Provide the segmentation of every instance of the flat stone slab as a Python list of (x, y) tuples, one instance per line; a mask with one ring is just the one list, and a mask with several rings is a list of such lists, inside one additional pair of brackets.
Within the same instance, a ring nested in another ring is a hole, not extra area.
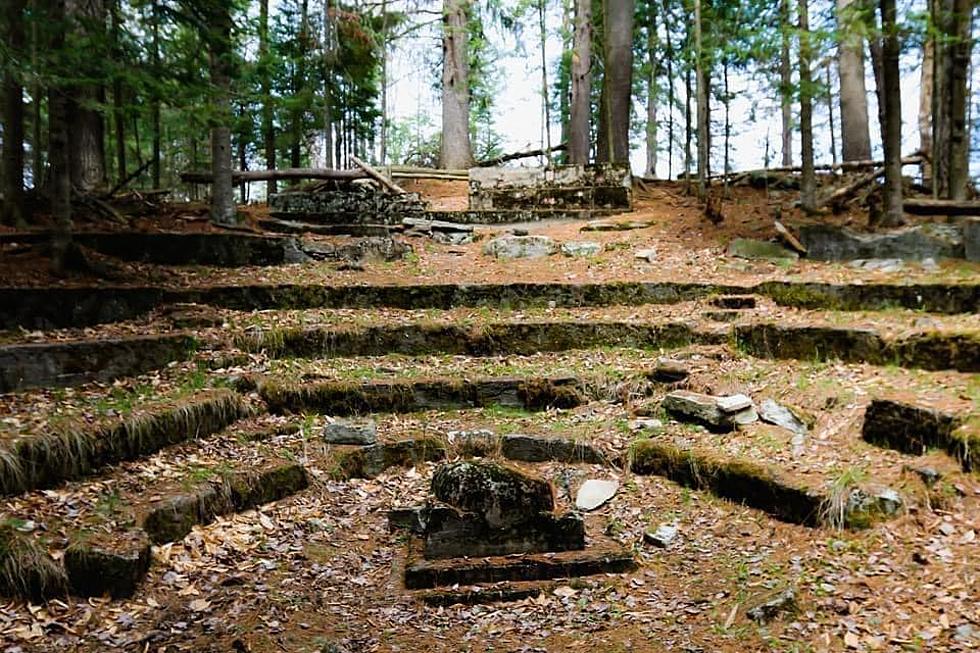
[(588, 550), (528, 555), (517, 557), (494, 557), (478, 559), (455, 559), (427, 560), (419, 558), (420, 542), (411, 543), (405, 573), (405, 584), (407, 589), (424, 589), (442, 586), (469, 585), (514, 581), (532, 581), (568, 578), (607, 573), (625, 573), (636, 569), (636, 563), (631, 553), (617, 545), (607, 544), (596, 545)]
[(374, 420), (354, 420), (340, 419), (326, 424), (323, 429), (323, 439), (327, 444), (367, 446), (377, 443), (377, 428)]
[(549, 591), (553, 584), (549, 583), (519, 582), (512, 583), (500, 583), (489, 586), (476, 586), (446, 590), (420, 590), (414, 596), (421, 602), (432, 607), (447, 607), (455, 605), (479, 605), (493, 603), (514, 602), (536, 597)]
[(959, 415), (943, 410), (885, 398), (873, 399), (866, 410), (862, 428), (862, 438), (869, 443), (914, 455), (921, 455), (931, 448), (940, 448), (956, 454), (961, 444), (952, 436), (963, 420)]
[(806, 435), (808, 431), (806, 424), (790, 409), (778, 403), (771, 399), (766, 399), (761, 402), (758, 412), (761, 421), (778, 426), (799, 435)]
[(423, 231), (434, 231), (449, 232), (472, 233), (475, 227), (471, 224), (464, 224), (442, 220), (435, 220), (420, 218), (405, 218), (401, 221), (405, 227)]
[(752, 309), (756, 308), (756, 297), (752, 295), (728, 295), (713, 298), (710, 303), (714, 306), (722, 309), (739, 310)]
[(560, 250), (565, 256), (574, 257), (584, 257), (598, 255), (602, 250), (602, 244), (591, 241), (569, 241), (562, 244)]
[(580, 487), (576, 495), (575, 502), (576, 508), (580, 510), (589, 511), (595, 510), (603, 505), (613, 498), (618, 490), (620, 485), (618, 480), (611, 480), (589, 479)]
[(644, 542), (660, 548), (668, 548), (676, 539), (679, 533), (679, 529), (675, 526), (670, 524), (661, 524), (655, 530), (644, 532)]
[(558, 246), (553, 239), (546, 236), (534, 235), (519, 236), (507, 235), (490, 240), (483, 248), (483, 253), (500, 259), (537, 258), (548, 256), (558, 251)]
[(744, 395), (734, 395), (726, 397), (719, 397), (682, 390), (677, 390), (666, 395), (661, 406), (675, 419), (700, 424), (713, 431), (724, 432), (733, 430), (736, 424), (747, 424), (757, 419), (751, 399)]
[(727, 249), (728, 256), (753, 260), (780, 261), (796, 261), (799, 257), (798, 253), (771, 242), (759, 240), (738, 238), (731, 241)]

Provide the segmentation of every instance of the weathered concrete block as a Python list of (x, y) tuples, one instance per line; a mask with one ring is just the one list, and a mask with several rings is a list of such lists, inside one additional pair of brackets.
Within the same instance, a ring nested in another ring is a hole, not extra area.
[(585, 534), (584, 521), (580, 515), (572, 513), (557, 517), (549, 512), (543, 512), (526, 515), (522, 521), (501, 528), (493, 527), (480, 515), (459, 511), (447, 506), (435, 506), (429, 510), (425, 520), (424, 557), (428, 559), (495, 556), (502, 555), (580, 550), (585, 547)]

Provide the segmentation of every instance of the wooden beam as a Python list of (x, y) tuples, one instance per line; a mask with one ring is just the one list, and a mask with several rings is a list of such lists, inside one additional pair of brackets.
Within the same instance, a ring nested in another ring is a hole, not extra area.
[[(233, 172), (233, 181), (261, 181), (295, 179), (313, 179), (347, 181), (370, 178), (367, 174), (360, 170), (343, 170), (312, 168), (284, 168), (286, 169), (238, 171)], [(182, 182), (208, 184), (213, 182), (211, 172), (190, 171), (181, 173), (180, 177)]]
[(381, 184), (386, 189), (397, 194), (405, 194), (406, 191), (381, 174), (371, 166), (352, 154), (350, 158), (353, 163), (362, 169), (367, 176)]
[(906, 213), (925, 215), (971, 215), (980, 216), (980, 201), (972, 200), (951, 200), (920, 198), (905, 198), (903, 202), (903, 207)]

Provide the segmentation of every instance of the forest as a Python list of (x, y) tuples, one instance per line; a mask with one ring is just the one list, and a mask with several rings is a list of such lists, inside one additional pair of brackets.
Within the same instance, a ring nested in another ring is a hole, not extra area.
[[(730, 138), (746, 116), (731, 116), (732, 80), (749, 79), (780, 106), (780, 128), (765, 146), (765, 165), (801, 168), (801, 204), (807, 212), (819, 209), (814, 187), (814, 111), (826, 109), (832, 164), (872, 160), (872, 133), (880, 136), (884, 180), (882, 224), (901, 224), (902, 155), (921, 157), (919, 180), (934, 198), (964, 200), (970, 194), (972, 2), (930, 0), (924, 7), (859, 0), (731, 3), (702, 0), (575, 0), (350, 2), (295, 0), (253, 3), (237, 1), (6, 0), (3, 15), (3, 217), (6, 224), (26, 224), (37, 211), (51, 214), (56, 225), (69, 225), (73, 203), (129, 186), (144, 189), (180, 189), (181, 196), (195, 197), (200, 187), (180, 185), (181, 173), (206, 171), (213, 175), (211, 198), (215, 223), (235, 223), (235, 201), (247, 201), (242, 171), (349, 167), (353, 155), (377, 164), (408, 163), (456, 170), (501, 153), (499, 134), (509, 126), (494, 123), (496, 60), (490, 32), (517, 34), (530, 58), (539, 53), (542, 147), (559, 162), (626, 161), (634, 150), (645, 150), (646, 174), (666, 157), (668, 176), (692, 179), (701, 198), (713, 179), (731, 172)], [(392, 54), (434, 25), (441, 26), (441, 55), (431, 71), (431, 85), (441, 93), (441, 118), (434, 136), (408, 143), (411, 128), (394, 120), (387, 93)], [(919, 77), (918, 152), (902, 152), (902, 62)], [(554, 66), (545, 57), (546, 39), (559, 36), (564, 51)], [(275, 193), (278, 179), (271, 178), (267, 193)]]

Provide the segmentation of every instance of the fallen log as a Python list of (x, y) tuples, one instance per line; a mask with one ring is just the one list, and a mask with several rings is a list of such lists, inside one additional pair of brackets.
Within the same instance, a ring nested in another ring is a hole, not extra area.
[(834, 191), (825, 198), (817, 202), (818, 206), (825, 206), (829, 205), (836, 212), (859, 191), (866, 186), (874, 182), (878, 177), (883, 175), (885, 171), (885, 167), (880, 167), (867, 174), (860, 177), (850, 184)]
[[(363, 170), (344, 170), (313, 168), (284, 168), (286, 169), (264, 170), (236, 171), (232, 173), (233, 181), (261, 181), (299, 179), (312, 179), (346, 181), (370, 178)], [(213, 180), (212, 172), (198, 171), (181, 172), (180, 178), (182, 182), (191, 183), (210, 184)]]
[[(858, 160), (827, 164), (819, 164), (814, 166), (814, 171), (855, 171), (884, 166), (884, 162), (876, 160)], [(802, 166), (783, 166), (743, 171), (734, 171), (712, 175), (712, 179), (745, 175), (772, 173), (793, 173), (802, 171)], [(921, 154), (917, 153), (902, 158), (902, 165), (917, 165), (922, 163), (924, 159)]]
[(494, 167), (513, 160), (538, 156), (544, 156), (550, 153), (560, 151), (567, 149), (567, 144), (563, 143), (549, 148), (541, 148), (508, 154), (493, 158), (481, 161), (475, 163), (475, 167)]
[(392, 192), (398, 194), (405, 194), (406, 191), (381, 174), (370, 165), (355, 156), (351, 155), (350, 158), (352, 162), (360, 168), (372, 179), (380, 183), (383, 187)]
[(974, 200), (952, 200), (921, 198), (905, 198), (903, 202), (903, 208), (908, 213), (920, 215), (973, 215), (980, 216), (980, 201)]

